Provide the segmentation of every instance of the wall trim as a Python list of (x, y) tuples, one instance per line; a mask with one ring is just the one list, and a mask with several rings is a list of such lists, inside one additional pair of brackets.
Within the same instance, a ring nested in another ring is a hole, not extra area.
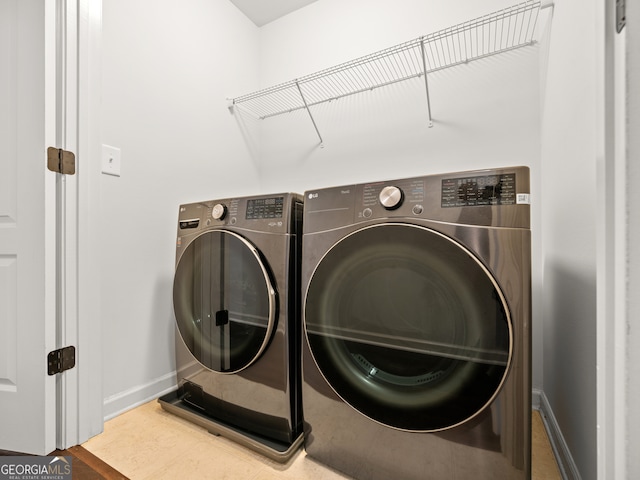
[(143, 404), (153, 400), (177, 388), (177, 384), (176, 380), (177, 376), (175, 370), (143, 385), (134, 387), (105, 398), (103, 411), (105, 422)]
[(572, 480), (581, 480), (581, 477), (567, 444), (563, 436), (558, 423), (547, 398), (543, 391), (534, 389), (532, 395), (532, 402), (533, 408), (539, 410), (546, 430), (563, 479)]

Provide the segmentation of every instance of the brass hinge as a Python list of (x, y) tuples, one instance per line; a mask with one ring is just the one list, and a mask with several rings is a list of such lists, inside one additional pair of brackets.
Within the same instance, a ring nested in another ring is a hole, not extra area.
[(74, 153), (53, 147), (49, 147), (47, 150), (47, 158), (48, 160), (47, 165), (49, 170), (51, 171), (68, 175), (75, 175), (75, 157)]
[(75, 367), (75, 346), (69, 346), (50, 352), (47, 357), (48, 367), (48, 375), (54, 375), (73, 368)]

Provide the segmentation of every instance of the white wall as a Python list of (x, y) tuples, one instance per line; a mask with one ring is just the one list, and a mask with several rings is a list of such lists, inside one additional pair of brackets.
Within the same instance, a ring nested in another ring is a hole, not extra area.
[(257, 88), (257, 28), (228, 1), (188, 0), (177, 2), (169, 0), (111, 0), (103, 2), (103, 40), (102, 143), (120, 148), (122, 153), (122, 177), (102, 176), (100, 210), (102, 303), (95, 311), (102, 317), (103, 329), (105, 415), (110, 416), (174, 385), (172, 284), (178, 206), (182, 203), (255, 192), (259, 184), (256, 167), (234, 118), (227, 109), (226, 97), (236, 89), (251, 90)]
[(597, 236), (596, 214), (598, 194), (596, 173), (598, 142), (597, 117), (598, 111), (596, 2), (585, 2), (581, 0), (557, 0), (554, 7), (549, 54), (548, 72), (545, 90), (542, 136), (542, 177), (543, 183), (542, 216), (544, 327), (544, 375), (543, 390), (565, 442), (579, 475), (584, 479), (597, 478), (596, 390)]

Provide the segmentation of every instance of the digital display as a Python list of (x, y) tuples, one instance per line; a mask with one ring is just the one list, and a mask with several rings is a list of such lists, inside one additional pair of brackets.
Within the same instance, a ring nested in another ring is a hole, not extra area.
[(246, 219), (268, 219), (283, 218), (283, 213), (284, 197), (273, 197), (267, 198), (251, 199), (247, 201)]
[(492, 175), (472, 177), (455, 178), (442, 180), (441, 204), (442, 208), (451, 207), (480, 206), (508, 205), (512, 205), (516, 204), (515, 174), (502, 174), (500, 175)]
[(190, 220), (181, 220), (179, 223), (180, 229), (185, 229), (198, 228), (199, 224), (199, 219), (194, 219)]

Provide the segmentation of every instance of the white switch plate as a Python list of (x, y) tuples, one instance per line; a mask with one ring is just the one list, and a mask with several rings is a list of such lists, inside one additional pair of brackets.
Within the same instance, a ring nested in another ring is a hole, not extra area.
[(102, 173), (115, 176), (120, 176), (121, 168), (121, 150), (118, 148), (102, 144)]

